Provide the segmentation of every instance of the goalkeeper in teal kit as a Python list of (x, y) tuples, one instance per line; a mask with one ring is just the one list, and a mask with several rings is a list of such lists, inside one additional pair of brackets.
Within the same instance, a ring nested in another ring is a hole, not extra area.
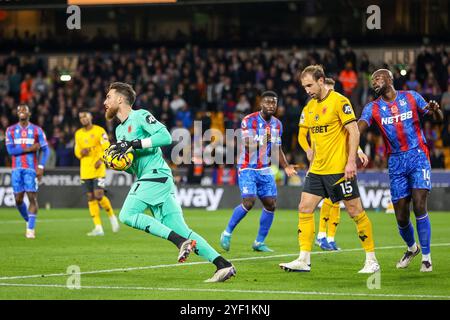
[[(121, 122), (116, 129), (116, 138), (118, 142), (110, 146), (107, 152), (114, 157), (122, 157), (129, 152), (133, 152), (134, 158), (132, 165), (126, 172), (136, 175), (137, 179), (131, 188), (125, 200), (119, 216), (120, 221), (129, 226), (168, 240), (175, 244), (179, 250), (178, 262), (184, 262), (192, 251), (211, 262), (218, 268), (212, 277), (204, 282), (222, 282), (237, 274), (234, 266), (209, 245), (203, 238), (188, 227), (184, 220), (182, 210), (175, 197), (175, 187), (171, 170), (163, 158), (160, 147), (172, 144), (172, 138), (165, 126), (159, 122), (146, 110), (135, 110), (131, 108), (135, 100), (135, 93), (131, 86), (124, 83), (116, 82), (111, 84), (104, 103), (107, 121), (117, 117)], [(153, 217), (143, 213), (148, 207), (152, 211)]]

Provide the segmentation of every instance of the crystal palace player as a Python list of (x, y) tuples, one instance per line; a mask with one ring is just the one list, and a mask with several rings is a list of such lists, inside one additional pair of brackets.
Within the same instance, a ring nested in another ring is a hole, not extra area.
[(381, 131), (389, 154), (390, 154), (388, 164), (392, 202), (393, 201), (399, 232), (409, 248), (397, 264), (397, 268), (406, 268), (414, 257), (421, 252), (415, 241), (413, 227), (410, 221), (410, 203), (412, 198), (419, 240), (422, 250), (422, 263), (420, 271), (425, 272), (432, 271), (430, 248), (431, 229), (427, 209), (427, 196), (431, 188), (429, 155), (424, 135), (421, 129), (419, 115), (432, 114), (435, 120), (442, 121), (443, 115), (438, 104), (434, 101), (426, 102), (421, 95), (414, 91), (396, 91), (393, 85), (393, 77), (391, 71), (384, 69), (380, 69), (372, 74), (372, 87), (381, 97), (366, 105), (358, 122), (360, 133), (364, 132), (372, 123), (377, 124)]
[[(21, 215), (27, 223), (26, 234), (26, 238), (35, 238), (35, 226), (38, 207), (37, 197), (38, 183), (43, 175), (44, 167), (49, 155), (49, 151), (46, 139), (45, 134), (41, 128), (29, 122), (30, 116), (30, 111), (28, 106), (23, 104), (18, 106), (17, 111), (19, 119), (18, 123), (7, 128), (6, 139), (7, 152), (12, 156), (12, 185), (15, 196), (16, 205)], [(30, 204), (28, 209), (24, 201), (24, 193), (26, 192)], [(38, 164), (38, 151), (42, 150), (42, 155)]]
[(230, 247), (231, 236), (233, 231), (237, 225), (253, 207), (257, 196), (261, 200), (263, 207), (260, 220), (260, 225), (257, 237), (252, 246), (255, 251), (271, 252), (272, 250), (265, 245), (264, 241), (273, 222), (277, 193), (276, 183), (270, 165), (270, 161), (273, 143), (279, 147), (273, 150), (279, 150), (278, 156), (281, 164), (288, 176), (296, 174), (295, 169), (287, 163), (285, 156), (280, 147), (281, 143), (282, 125), (280, 121), (272, 115), (276, 113), (278, 99), (277, 94), (272, 91), (267, 91), (262, 94), (260, 103), (261, 111), (247, 115), (242, 121), (241, 125), (244, 142), (238, 165), (239, 169), (239, 185), (243, 201), (234, 210), (226, 229), (221, 235), (220, 241), (222, 248), (228, 251)]

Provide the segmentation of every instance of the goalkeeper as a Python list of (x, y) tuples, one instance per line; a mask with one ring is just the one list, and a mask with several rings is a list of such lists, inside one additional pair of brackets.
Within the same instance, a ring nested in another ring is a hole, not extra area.
[[(125, 172), (136, 175), (137, 179), (131, 188), (125, 200), (119, 216), (120, 221), (129, 226), (168, 240), (175, 244), (179, 249), (178, 262), (184, 262), (192, 251), (214, 264), (218, 268), (213, 276), (204, 282), (223, 282), (235, 275), (236, 271), (233, 265), (225, 259), (200, 236), (189, 228), (184, 221), (182, 210), (175, 197), (175, 187), (171, 170), (163, 158), (160, 147), (172, 144), (172, 138), (166, 127), (159, 122), (146, 110), (132, 110), (136, 95), (131, 86), (125, 83), (115, 82), (110, 85), (104, 104), (106, 112), (106, 120), (112, 120), (115, 116), (121, 121), (116, 130), (116, 139), (119, 141), (107, 150), (114, 157), (123, 157), (127, 153), (132, 151), (134, 155), (134, 160), (130, 168)], [(143, 213), (148, 207), (152, 211), (153, 217)]]

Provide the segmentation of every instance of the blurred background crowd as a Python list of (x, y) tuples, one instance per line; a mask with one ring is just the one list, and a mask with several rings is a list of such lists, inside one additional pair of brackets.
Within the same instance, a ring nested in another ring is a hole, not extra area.
[[(350, 98), (358, 117), (364, 105), (376, 97), (370, 85), (370, 75), (376, 68), (385, 67), (393, 70), (395, 88), (399, 90), (416, 90), (427, 100), (438, 100), (445, 115), (445, 123), (434, 123), (431, 117), (423, 119), (424, 132), (430, 151), (432, 168), (450, 168), (450, 74), (449, 51), (443, 45), (423, 47), (415, 56), (415, 61), (406, 66), (381, 64), (370, 60), (366, 51), (354, 51), (350, 45), (342, 46), (332, 39), (326, 46), (318, 49), (306, 49), (293, 46), (289, 48), (264, 48), (260, 47), (223, 49), (187, 45), (181, 48), (156, 47), (151, 49), (140, 49), (130, 52), (123, 51), (95, 52), (77, 55), (69, 81), (63, 81), (61, 75), (65, 72), (59, 68), (51, 68), (48, 55), (30, 53), (22, 54), (12, 51), (0, 57), (0, 166), (9, 166), (9, 159), (5, 147), (5, 131), (7, 127), (17, 122), (16, 108), (19, 102), (28, 104), (32, 113), (31, 121), (44, 129), (51, 149), (51, 156), (46, 168), (76, 166), (78, 162), (73, 153), (75, 131), (79, 128), (78, 111), (83, 108), (88, 108), (94, 116), (94, 123), (106, 128), (113, 142), (114, 122), (105, 122), (103, 104), (108, 85), (115, 81), (122, 81), (133, 85), (137, 94), (135, 107), (149, 110), (172, 131), (176, 128), (186, 128), (193, 133), (193, 123), (197, 120), (201, 121), (203, 131), (212, 128), (222, 131), (240, 128), (240, 122), (244, 116), (259, 109), (260, 94), (265, 90), (273, 90), (279, 94), (279, 104), (276, 116), (283, 122), (283, 149), (291, 163), (306, 164), (306, 158), (297, 143), (298, 123), (301, 112), (308, 100), (307, 95), (296, 80), (297, 72), (309, 64), (322, 64), (327, 75), (336, 81), (335, 90)], [(369, 168), (386, 169), (386, 148), (379, 132), (373, 128), (361, 138), (361, 146), (370, 159)], [(201, 175), (206, 164), (196, 161), (190, 171), (194, 178), (196, 172)], [(166, 155), (170, 155), (170, 150), (166, 150)]]

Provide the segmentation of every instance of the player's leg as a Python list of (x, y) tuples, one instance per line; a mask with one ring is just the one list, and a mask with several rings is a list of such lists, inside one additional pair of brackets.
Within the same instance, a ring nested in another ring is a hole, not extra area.
[(413, 155), (408, 162), (409, 175), (408, 176), (408, 185), (412, 193), (413, 210), (416, 218), (416, 226), (419, 240), (422, 252), (422, 262), (420, 272), (431, 272), (432, 268), (430, 248), (431, 236), (431, 226), (429, 216), (427, 210), (427, 198), (431, 188), (431, 179), (430, 175), (431, 171), (431, 166), (427, 155), (419, 150), (414, 150)]
[(333, 249), (328, 242), (327, 237), (327, 227), (329, 226), (329, 222), (331, 210), (333, 206), (333, 204), (329, 198), (325, 198), (324, 200), (320, 211), (319, 230), (316, 241), (316, 245), (317, 245), (323, 250), (331, 251)]
[(90, 232), (86, 234), (89, 236), (103, 236), (104, 232), (100, 216), (100, 209), (99, 204), (97, 200), (94, 196), (94, 179), (87, 179), (82, 181), (82, 186), (86, 194), (88, 203), (88, 208), (94, 224), (94, 229)]
[(422, 251), (422, 262), (420, 271), (425, 272), (432, 272), (431, 252), (430, 248), (431, 242), (431, 226), (429, 216), (427, 210), (427, 197), (430, 190), (422, 189), (412, 189), (413, 208), (416, 218), (416, 226), (419, 240)]
[(274, 252), (265, 244), (265, 240), (268, 234), (274, 219), (275, 212), (276, 206), (276, 197), (268, 196), (260, 198), (263, 206), (260, 218), (260, 223), (257, 236), (252, 246), (254, 251), (263, 252)]
[(328, 223), (327, 241), (332, 249), (335, 250), (340, 250), (337, 245), (335, 238), (337, 228), (340, 222), (340, 202), (337, 202), (331, 205)]
[(408, 267), (414, 257), (420, 253), (420, 250), (416, 243), (414, 236), (414, 229), (410, 219), (410, 211), (411, 191), (409, 186), (407, 170), (407, 164), (409, 161), (407, 157), (409, 153), (395, 155), (390, 157), (388, 166), (389, 170), (391, 199), (393, 203), (399, 233), (407, 246), (407, 249), (396, 265), (397, 268), (404, 268)]
[[(350, 200), (344, 200), (345, 206), (350, 216), (355, 223), (357, 231), (358, 237), (364, 250), (366, 253), (365, 265), (358, 273), (373, 273), (379, 271), (380, 267), (377, 261), (375, 254), (375, 248), (373, 235), (372, 224), (363, 207), (359, 195), (358, 193), (358, 197)], [(356, 187), (357, 189), (356, 180), (355, 182)]]
[(23, 176), (24, 185), (24, 189), (27, 195), (29, 201), (28, 214), (28, 218), (26, 236), (28, 238), (35, 238), (35, 229), (37, 217), (38, 209), (37, 193), (38, 187), (38, 183), (36, 173), (34, 170), (25, 170)]
[(355, 223), (358, 236), (362, 246), (366, 253), (365, 265), (358, 273), (373, 273), (379, 271), (380, 267), (375, 255), (375, 248), (372, 228), (372, 224), (363, 207), (361, 202), (357, 180), (355, 179), (347, 181), (344, 178), (344, 174), (335, 175), (335, 174), (323, 176), (326, 181), (325, 185), (333, 203), (338, 203), (339, 201), (343, 201), (348, 213)]
[(114, 232), (118, 232), (119, 230), (119, 224), (117, 218), (114, 213), (110, 200), (105, 195), (104, 189), (105, 187), (105, 178), (97, 178), (99, 179), (95, 179), (94, 188), (94, 197), (98, 202), (99, 204), (106, 212), (110, 221), (112, 230)]
[(276, 183), (272, 172), (269, 167), (267, 170), (257, 171), (255, 173), (255, 178), (257, 194), (261, 201), (263, 206), (260, 218), (260, 224), (257, 236), (252, 246), (253, 250), (263, 252), (274, 252), (265, 244), (265, 240), (268, 234), (274, 219), (276, 206), (277, 190)]
[(420, 253), (420, 248), (417, 246), (414, 235), (414, 228), (410, 220), (410, 202), (411, 198), (409, 196), (400, 199), (396, 199), (393, 203), (399, 234), (407, 245), (407, 249), (396, 265), (397, 268), (407, 268), (411, 262), (414, 257)]
[[(150, 206), (134, 194), (132, 195), (128, 194), (123, 205), (119, 215), (119, 220), (123, 223), (131, 227), (170, 241), (179, 248), (178, 262), (185, 262), (191, 251), (195, 249), (195, 242), (180, 235), (156, 219), (144, 213), (147, 208), (150, 207), (154, 213), (159, 211), (158, 206)], [(162, 202), (159, 206), (162, 207)]]
[(298, 209), (299, 215), (298, 230), (297, 230), (300, 249), (300, 253), (298, 258), (288, 263), (284, 263), (278, 264), (281, 268), (287, 271), (305, 272), (309, 272), (311, 267), (310, 257), (314, 240), (315, 232), (314, 210), (322, 199), (329, 196), (328, 195), (320, 175), (308, 173), (306, 177)]
[(168, 227), (181, 236), (185, 238), (195, 240), (196, 244), (194, 252), (198, 255), (212, 263), (216, 266), (216, 271), (212, 278), (207, 280), (207, 282), (221, 282), (226, 280), (232, 276), (235, 275), (236, 271), (232, 264), (221, 256), (204, 238), (188, 227), (184, 219), (181, 207), (175, 198), (175, 194), (171, 194), (163, 204), (162, 206), (154, 210), (155, 218), (161, 221), (161, 223)]
[(12, 170), (11, 177), (11, 183), (13, 190), (15, 198), (15, 201), (16, 207), (24, 220), (28, 223), (28, 209), (25, 203), (24, 202), (24, 185), (22, 173), (24, 171), (20, 169), (14, 169), (16, 170)]
[(222, 233), (220, 239), (220, 245), (224, 250), (229, 251), (230, 247), (232, 233), (238, 224), (246, 215), (250, 211), (254, 205), (256, 200), (256, 185), (254, 179), (254, 170), (244, 170), (239, 172), (238, 181), (241, 194), (242, 198), (242, 203), (235, 207), (226, 228)]
[(314, 211), (317, 206), (323, 197), (302, 191), (300, 203), (298, 208), (299, 212), (298, 232), (298, 240), (300, 249), (300, 253), (298, 258), (288, 263), (282, 263), (278, 265), (286, 271), (309, 272), (311, 267), (310, 257), (314, 240), (315, 232)]

